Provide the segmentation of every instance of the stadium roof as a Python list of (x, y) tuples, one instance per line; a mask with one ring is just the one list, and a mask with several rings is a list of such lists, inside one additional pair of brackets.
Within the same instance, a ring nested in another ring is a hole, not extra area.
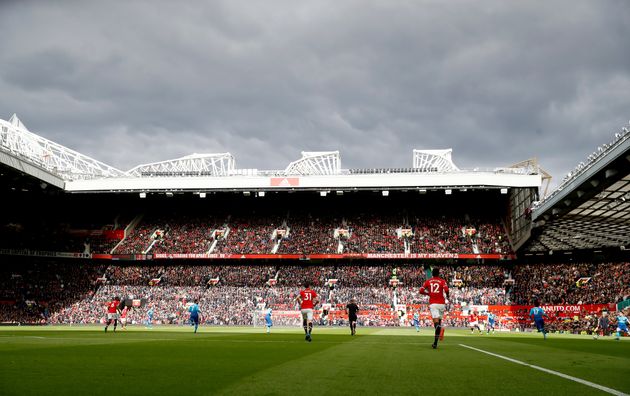
[(540, 170), (529, 167), (504, 167), (485, 169), (461, 170), (451, 160), (452, 150), (413, 150), (413, 166), (401, 168), (342, 169), (340, 151), (312, 152), (302, 152), (301, 158), (292, 162), (283, 170), (237, 169), (234, 157), (230, 153), (208, 154), (195, 154), (176, 159), (139, 165), (128, 171), (122, 171), (30, 132), (15, 114), (8, 121), (1, 120), (0, 163), (72, 192), (151, 191), (219, 191), (281, 189), (305, 190), (348, 189), (364, 189), (459, 188), (541, 187)]
[(630, 130), (624, 127), (611, 143), (600, 146), (597, 151), (589, 156), (586, 163), (582, 162), (566, 177), (558, 188), (535, 207), (532, 216), (534, 226), (530, 240), (522, 249), (527, 253), (566, 251), (585, 249), (595, 249), (611, 247), (630, 248)]

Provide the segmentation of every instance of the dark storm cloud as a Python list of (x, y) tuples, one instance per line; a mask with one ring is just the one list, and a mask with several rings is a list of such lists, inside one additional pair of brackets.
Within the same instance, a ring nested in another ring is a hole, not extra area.
[(497, 1), (347, 2), (214, 2), (207, 4), (182, 2), (96, 2), (89, 5), (71, 1), (63, 3), (13, 2), (0, 4), (0, 116), (6, 119), (15, 111), (32, 131), (125, 170), (140, 163), (173, 158), (195, 152), (233, 152), (239, 167), (283, 168), (303, 150), (341, 150), (343, 167), (410, 166), (412, 148), (454, 148), (454, 161), (461, 167), (502, 166), (535, 156), (558, 179), (602, 143), (607, 142), (630, 117), (630, 51), (626, 50), (630, 31), (630, 3), (622, 1), (512, 2)]

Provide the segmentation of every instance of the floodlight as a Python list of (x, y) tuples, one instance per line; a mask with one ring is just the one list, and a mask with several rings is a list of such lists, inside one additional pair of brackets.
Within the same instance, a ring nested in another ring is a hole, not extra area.
[(200, 198), (206, 198), (206, 193), (204, 192), (200, 192), (199, 195)]
[(322, 197), (326, 197), (327, 193), (327, 191), (320, 191), (320, 196)]
[(506, 194), (508, 193), (508, 189), (506, 188), (501, 188), (500, 192), (502, 193), (500, 194)]
[(264, 191), (260, 191), (259, 193), (258, 191), (258, 195), (259, 197), (263, 197), (265, 196), (265, 192)]
[(452, 194), (452, 190), (450, 189), (446, 189), (445, 192), (446, 195), (450, 195)]
[(343, 191), (341, 190), (337, 190), (336, 193), (338, 195), (343, 195)]
[(140, 192), (139, 195), (140, 198), (146, 198), (146, 193), (144, 192)]
[(387, 190), (383, 190), (382, 193), (383, 196), (385, 197), (389, 196), (389, 191)]
[(249, 191), (245, 191), (243, 192), (244, 196), (250, 196), (251, 194), (251, 192)]

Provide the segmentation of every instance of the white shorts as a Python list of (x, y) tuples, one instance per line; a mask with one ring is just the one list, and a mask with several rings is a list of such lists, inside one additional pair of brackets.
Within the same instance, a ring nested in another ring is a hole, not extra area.
[(469, 327), (478, 327), (479, 325), (479, 324), (476, 320), (475, 322), (471, 322), (469, 323)]
[(443, 316), (445, 309), (445, 304), (430, 304), (429, 307), (431, 315), (433, 319), (441, 319)]
[(120, 319), (122, 324), (126, 324), (127, 320), (127, 319), (128, 318), (124, 317)]
[(107, 313), (107, 319), (109, 320), (118, 319), (118, 313)]
[(303, 319), (310, 321), (312, 321), (313, 317), (313, 309), (302, 309), (301, 311)]

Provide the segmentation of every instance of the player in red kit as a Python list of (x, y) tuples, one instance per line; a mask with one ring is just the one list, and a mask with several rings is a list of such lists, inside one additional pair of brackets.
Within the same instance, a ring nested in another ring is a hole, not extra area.
[(445, 308), (445, 298), (448, 298), (449, 294), (449, 290), (446, 281), (439, 277), (439, 269), (435, 268), (432, 272), (432, 278), (426, 280), (420, 289), (420, 293), (429, 296), (429, 307), (433, 319), (435, 330), (435, 335), (434, 342), (432, 345), (433, 349), (437, 349), (438, 340), (443, 336), (441, 322)]
[(303, 327), (306, 335), (304, 340), (311, 342), (311, 335), (313, 324), (312, 325), (313, 315), (313, 311), (314, 307), (318, 302), (317, 297), (317, 293), (310, 288), (310, 283), (305, 281), (305, 289), (301, 291), (299, 295), (296, 299), (299, 302), (303, 320)]
[(125, 305), (121, 312), (120, 317), (121, 322), (123, 331), (124, 330), (126, 330), (127, 317), (128, 313), (128, 307)]
[(118, 297), (114, 297), (114, 298), (111, 302), (107, 303), (107, 320), (106, 325), (104, 331), (107, 332), (108, 327), (113, 320), (114, 324), (114, 333), (116, 330), (118, 320), (120, 300)]
[(473, 335), (475, 327), (479, 332), (480, 335), (482, 332), (479, 321), (479, 316), (476, 312), (472, 311), (471, 311), (468, 319), (469, 325), (468, 325), (471, 329), (471, 335), (472, 333)]

